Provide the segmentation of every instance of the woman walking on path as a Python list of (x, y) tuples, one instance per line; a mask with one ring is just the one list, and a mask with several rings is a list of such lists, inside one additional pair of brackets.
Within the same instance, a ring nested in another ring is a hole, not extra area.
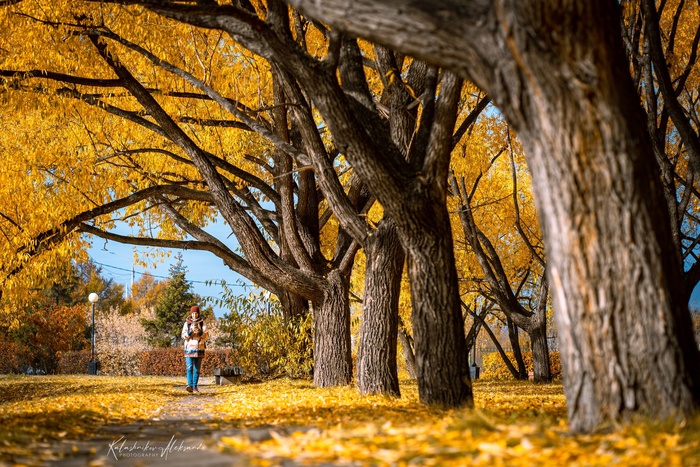
[(200, 315), (200, 311), (198, 306), (192, 306), (190, 310), (190, 315), (187, 319), (183, 327), (182, 336), (185, 342), (184, 349), (184, 355), (186, 359), (187, 392), (192, 392), (199, 393), (198, 387), (199, 374), (205, 351), (205, 341), (208, 336), (204, 322)]

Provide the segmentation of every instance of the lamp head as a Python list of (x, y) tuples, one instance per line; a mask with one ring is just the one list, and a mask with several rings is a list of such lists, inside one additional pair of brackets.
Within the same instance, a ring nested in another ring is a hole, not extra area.
[(89, 294), (88, 299), (93, 304), (97, 302), (99, 298), (98, 294), (93, 292)]

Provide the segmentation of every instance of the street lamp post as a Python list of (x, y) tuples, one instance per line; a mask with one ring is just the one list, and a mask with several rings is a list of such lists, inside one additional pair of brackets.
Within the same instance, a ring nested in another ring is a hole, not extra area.
[(99, 366), (95, 359), (95, 305), (99, 298), (98, 294), (94, 293), (89, 293), (88, 299), (92, 305), (92, 321), (91, 344), (91, 359), (88, 365), (88, 375), (96, 375)]

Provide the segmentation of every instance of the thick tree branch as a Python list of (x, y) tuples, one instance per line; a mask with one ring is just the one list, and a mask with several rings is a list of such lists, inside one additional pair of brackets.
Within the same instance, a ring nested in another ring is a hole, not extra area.
[[(320, 259), (321, 253), (317, 240), (319, 231), (318, 226), (318, 204), (315, 183), (306, 173), (298, 173), (296, 183), (293, 174), (294, 163), (292, 157), (278, 148), (275, 153), (274, 183), (280, 194), (280, 234), (282, 238), (280, 243), (283, 254), (290, 254), (299, 266), (312, 269), (314, 258), (320, 264), (326, 262)], [(273, 96), (275, 109), (272, 113), (276, 133), (283, 141), (298, 140), (296, 131), (292, 137), (289, 127), (295, 128), (294, 124), (290, 124), (290, 116), (284, 105), (288, 101), (284, 91), (284, 79), (283, 72), (273, 64), (272, 68), (273, 84)], [(295, 188), (298, 184), (298, 189), (295, 196)]]
[[(391, 152), (391, 145), (379, 147), (374, 141), (383, 141), (384, 132), (372, 133), (376, 128), (362, 126), (355, 115), (353, 101), (349, 101), (338, 84), (333, 73), (321, 67), (292, 43), (282, 41), (263, 21), (231, 6), (217, 8), (208, 10), (194, 7), (183, 7), (173, 4), (164, 5), (160, 2), (138, 2), (164, 15), (193, 25), (226, 31), (238, 42), (250, 50), (283, 66), (301, 81), (313, 97), (315, 103), (326, 120), (333, 125), (332, 131), (339, 149), (351, 159), (355, 169), (363, 173), (363, 178), (372, 185), (396, 193), (391, 199), (400, 200), (409, 172), (401, 163), (402, 157), (397, 151)], [(292, 148), (285, 147), (285, 142), (274, 141), (304, 164), (304, 156)], [(203, 83), (197, 83), (193, 77), (185, 77), (194, 85), (206, 92), (219, 102), (211, 91), (203, 88)], [(157, 59), (154, 63), (167, 69), (170, 65)], [(138, 51), (148, 57), (148, 52)], [(182, 74), (181, 70), (171, 70)], [(127, 47), (134, 47), (123, 42)]]
[(53, 80), (65, 83), (95, 87), (121, 87), (121, 80), (117, 79), (105, 79), (89, 78), (60, 73), (53, 72), (46, 70), (6, 70), (0, 70), (0, 77), (9, 78), (7, 81), (16, 80), (23, 80), (31, 78), (37, 78)]
[(184, 231), (197, 240), (194, 247), (190, 246), (190, 249), (199, 249), (209, 251), (213, 253), (222, 260), (230, 269), (247, 278), (252, 282), (262, 287), (276, 295), (282, 290), (275, 282), (269, 280), (256, 269), (251, 266), (244, 258), (234, 253), (229, 247), (212, 235), (188, 220), (182, 215), (161, 195), (156, 198), (161, 201), (158, 205), (160, 209), (177, 225)]
[(477, 119), (485, 108), (492, 101), (488, 95), (480, 99), (475, 107), (460, 125), (458, 129), (454, 133), (452, 140), (452, 148), (456, 147), (459, 142), (467, 131), (470, 128), (474, 125)]
[(3, 282), (20, 272), (26, 264), (43, 251), (49, 250), (75, 232), (79, 226), (88, 221), (135, 204), (159, 194), (169, 194), (189, 199), (196, 199), (207, 202), (211, 202), (211, 197), (206, 193), (173, 185), (163, 185), (148, 188), (119, 199), (80, 213), (54, 227), (36, 235), (25, 245), (17, 249), (16, 256), (22, 258), (17, 264), (11, 265), (12, 269), (8, 270), (3, 278)]
[(431, 179), (431, 184), (439, 189), (445, 197), (447, 192), (447, 179), (452, 147), (452, 135), (456, 120), (458, 107), (463, 81), (451, 72), (446, 71), (443, 76), (440, 97), (438, 101), (427, 152), (422, 169), (423, 173)]
[(649, 49), (659, 87), (663, 96), (666, 107), (687, 149), (689, 162), (696, 173), (700, 174), (700, 138), (690, 124), (680, 103), (677, 98), (670, 74), (663, 52), (657, 12), (654, 0), (642, 0), (642, 6), (645, 17), (645, 30), (649, 45)]
[(249, 261), (271, 280), (282, 281), (290, 288), (310, 299), (320, 299), (323, 293), (319, 285), (323, 279), (312, 272), (295, 269), (283, 262), (265, 241), (256, 225), (229, 193), (221, 176), (207, 156), (184, 132), (160, 106), (149, 92), (132, 76), (130, 72), (109, 53), (103, 38), (93, 35), (89, 37), (104, 60), (123, 81), (125, 86), (163, 128), (174, 142), (180, 146), (192, 159), (197, 168), (207, 182), (213, 197), (222, 215), (236, 233), (238, 239)]
[[(453, 70), (461, 77), (477, 83), (483, 89), (488, 89), (501, 80), (495, 80), (487, 65), (496, 58), (489, 55), (489, 50), (493, 50), (495, 28), (489, 35), (485, 23), (495, 24), (495, 3), (482, 0), (430, 0), (407, 2), (363, 0), (289, 0), (288, 3), (309, 15), (350, 33), (407, 53), (421, 60)], [(459, 17), (460, 21), (450, 21), (454, 17)], [(459, 49), (459, 54), (449, 53)], [(468, 54), (468, 61), (462, 58)]]
[(307, 106), (301, 91), (291, 76), (279, 69), (278, 74), (280, 82), (284, 87), (285, 93), (295, 104), (292, 108), (292, 112), (301, 131), (307, 153), (311, 155), (312, 162), (317, 180), (332, 210), (345, 230), (362, 245), (369, 232), (366, 222), (358, 217), (358, 212), (349, 200), (332, 164), (331, 160), (319, 135), (316, 124), (311, 113), (311, 109)]

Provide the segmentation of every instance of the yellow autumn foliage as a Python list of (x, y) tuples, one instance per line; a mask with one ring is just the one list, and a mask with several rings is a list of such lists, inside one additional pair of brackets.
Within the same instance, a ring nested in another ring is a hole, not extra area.
[[(266, 106), (271, 100), (271, 77), (267, 65), (245, 49), (224, 39), (221, 33), (201, 30), (158, 16), (144, 9), (84, 2), (64, 2), (26, 1), (0, 10), (0, 68), (19, 72), (3, 80), (0, 92), (0, 151), (4, 161), (0, 171), (3, 240), (0, 244), (0, 280), (4, 299), (15, 300), (0, 312), (21, 309), (29, 289), (42, 287), (40, 283), (56, 265), (78, 258), (87, 247), (85, 239), (74, 233), (58, 243), (33, 251), (37, 238), (80, 213), (161, 183), (179, 183), (201, 188), (200, 175), (174, 143), (156, 131), (151, 119), (133, 97), (113, 83), (114, 73), (97, 54), (95, 48), (75, 24), (90, 18), (126, 40), (131, 41), (213, 86), (226, 91), (227, 96), (252, 109)], [(243, 157), (267, 147), (255, 133), (200, 122), (230, 120), (232, 116), (181, 79), (157, 67), (141, 55), (115, 42), (109, 48), (153, 94), (162, 106), (201, 147), (224, 160), (257, 174), (261, 169)], [(131, 229), (131, 234), (178, 240), (185, 235), (168, 218), (143, 201), (94, 219), (95, 226), (110, 229), (119, 218)], [(216, 214), (208, 204), (188, 202), (183, 206), (192, 222), (204, 227)], [(50, 73), (81, 78), (80, 84), (68, 84), (45, 77)], [(168, 154), (181, 159), (177, 164)], [(116, 114), (104, 109), (119, 109)], [(16, 275), (17, 267), (26, 268)]]
[[(515, 379), (512, 374), (508, 369), (502, 358), (498, 352), (492, 352), (483, 356), (480, 376), (484, 379), (491, 380), (510, 380)], [(557, 350), (549, 353), (550, 361), (550, 370), (553, 379), (561, 380), (561, 367), (560, 354)], [(523, 361), (528, 372), (533, 372), (533, 361), (532, 352), (522, 352)], [(506, 352), (506, 355), (517, 369), (517, 365), (513, 352)]]

